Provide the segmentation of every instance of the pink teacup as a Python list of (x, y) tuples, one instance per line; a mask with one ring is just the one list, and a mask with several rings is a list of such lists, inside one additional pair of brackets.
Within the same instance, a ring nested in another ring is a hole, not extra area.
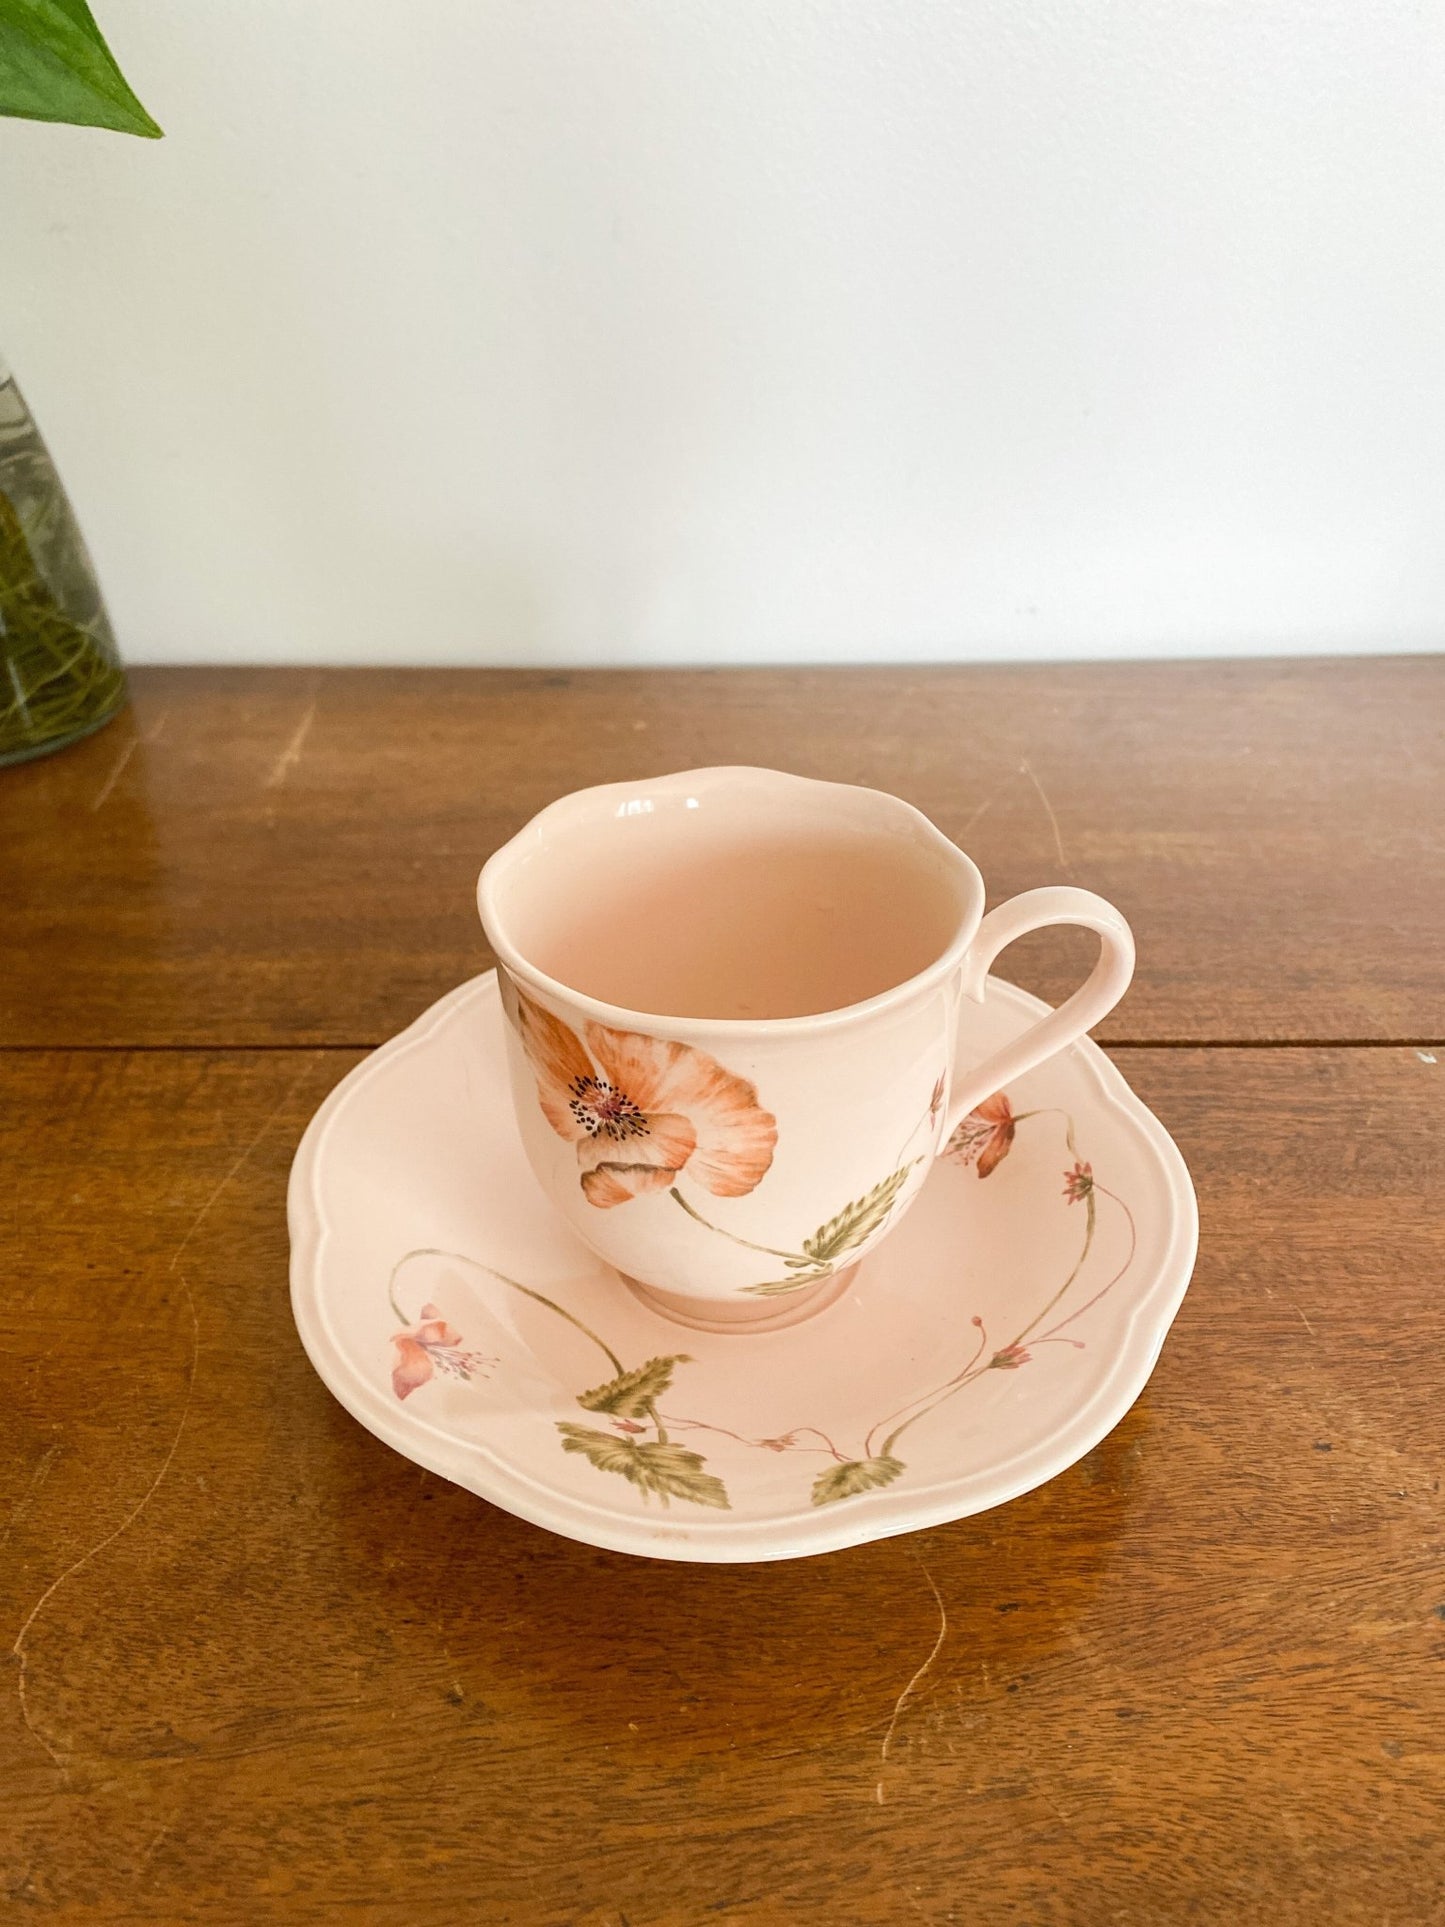
[[(1086, 1032), (1118, 1002), (1133, 975), (1134, 941), (1119, 911), (1084, 889), (1054, 886), (1025, 892), (984, 916), (985, 887), (977, 867), (913, 806), (880, 792), (752, 768), (718, 768), (584, 790), (548, 806), (484, 866), (477, 890), (482, 921), (499, 961), (514, 1102), (526, 1156), (549, 1198), (584, 1241), (657, 1308), (702, 1329), (770, 1329), (812, 1314), (845, 1290), (854, 1267), (904, 1215), (953, 1130), (979, 1103)], [(980, 1063), (960, 1018), (968, 999), (982, 1001), (993, 958), (1021, 934), (1051, 924), (1081, 924), (1100, 936), (1100, 957), (1087, 981), (1057, 1010)]]

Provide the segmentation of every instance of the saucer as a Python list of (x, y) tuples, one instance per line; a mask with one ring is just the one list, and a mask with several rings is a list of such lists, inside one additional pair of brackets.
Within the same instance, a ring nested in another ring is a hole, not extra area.
[[(343, 1079), (312, 1119), (294, 1160), (289, 1189), (292, 1307), (302, 1342), (321, 1379), (352, 1416), (407, 1458), (535, 1524), (601, 1548), (674, 1560), (737, 1562), (801, 1557), (962, 1518), (1012, 1499), (1066, 1470), (1117, 1425), (1145, 1385), (1190, 1279), (1198, 1230), (1193, 1187), (1178, 1148), (1096, 1045), (1081, 1041), (972, 1113), (932, 1171), (911, 1211), (826, 1309), (789, 1328), (718, 1333), (685, 1328), (635, 1295), (558, 1218), (529, 1171), (513, 1121), (497, 980), (490, 972), (455, 989)], [(972, 1018), (981, 1055), (1026, 1028), (1047, 1006), (997, 978)]]

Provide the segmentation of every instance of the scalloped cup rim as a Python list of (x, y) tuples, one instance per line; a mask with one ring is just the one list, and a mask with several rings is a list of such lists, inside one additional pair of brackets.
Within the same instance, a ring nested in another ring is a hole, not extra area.
[[(486, 861), (477, 880), (476, 897), (483, 928), (497, 960), (515, 979), (607, 1026), (646, 1031), (664, 1025), (669, 1034), (694, 1038), (735, 1038), (833, 1030), (866, 1021), (880, 1012), (930, 991), (962, 966), (982, 918), (987, 891), (979, 868), (917, 807), (871, 786), (848, 784), (750, 765), (720, 765), (671, 773), (656, 778), (597, 785), (565, 795), (544, 807)], [(728, 782), (866, 797), (917, 832), (919, 842), (937, 851), (966, 887), (970, 901), (947, 948), (925, 968), (869, 998), (822, 1012), (779, 1018), (688, 1017), (637, 1009), (604, 1001), (541, 970), (509, 939), (498, 900), (499, 881), (523, 849), (544, 839), (548, 828), (580, 821), (607, 799), (634, 799), (644, 792), (686, 793), (690, 789), (719, 787)]]

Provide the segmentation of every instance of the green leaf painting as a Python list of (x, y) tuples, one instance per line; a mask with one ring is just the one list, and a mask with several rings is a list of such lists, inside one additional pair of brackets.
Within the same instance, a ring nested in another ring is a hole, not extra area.
[(905, 1470), (904, 1464), (892, 1456), (879, 1456), (835, 1465), (818, 1476), (813, 1485), (811, 1496), (812, 1504), (818, 1506), (861, 1494), (890, 1484)]
[(163, 132), (130, 89), (84, 0), (0, 0), (0, 115), (104, 128), (157, 139)]
[[(705, 1437), (735, 1464), (738, 1448), (769, 1454), (824, 1454), (824, 1470), (799, 1474), (798, 1497), (807, 1489), (814, 1509), (860, 1499), (905, 1479), (910, 1465), (899, 1449), (912, 1428), (926, 1424), (968, 1388), (999, 1372), (1037, 1371), (1040, 1347), (1058, 1344), (1060, 1351), (1044, 1355), (1061, 1365), (1087, 1342), (1076, 1324), (1124, 1278), (1135, 1259), (1139, 1236), (1132, 1207), (1079, 1152), (1073, 1116), (1059, 1109), (1016, 1114), (1000, 1092), (984, 1115), (1000, 1132), (1035, 1117), (1034, 1132), (1057, 1131), (1060, 1118), (1068, 1157), (1061, 1194), (1045, 1161), (1052, 1208), (1078, 1212), (1079, 1240), (1067, 1271), (1046, 1293), (1009, 1306), (1007, 1326), (991, 1336), (982, 1313), (959, 1314), (955, 1333), (943, 1337), (936, 1377), (928, 1359), (921, 1362), (927, 1375), (909, 1396), (862, 1431), (856, 1402), (850, 1418), (851, 1441), (825, 1410), (780, 1431), (777, 1404), (796, 1395), (776, 1357), (760, 1375), (756, 1411), (750, 1388), (742, 1392), (742, 1409), (711, 1410), (706, 1388), (731, 1337), (697, 1360), (685, 1354), (657, 1354), (632, 1367), (572, 1309), (543, 1292), (463, 1254), (428, 1247), (407, 1253), (393, 1267), (387, 1293), (399, 1329), (392, 1334), (392, 1386), (398, 1400), (408, 1399), (435, 1378), (484, 1383), (492, 1365), (430, 1299), (410, 1315), (398, 1294), (398, 1277), (415, 1259), (450, 1259), (549, 1311), (569, 1329), (568, 1346), (585, 1339), (612, 1375), (580, 1393), (569, 1368), (565, 1383), (577, 1406), (601, 1420), (593, 1426), (549, 1415), (553, 1443), (603, 1473), (625, 1481), (641, 1500), (735, 1512), (728, 1488), (701, 1453), (677, 1439)], [(901, 1162), (900, 1167), (821, 1226), (797, 1253), (756, 1245), (789, 1274), (752, 1292), (783, 1292), (837, 1272), (886, 1224), (915, 1165)], [(1127, 1244), (1110, 1275), (1083, 1291), (1102, 1207), (1110, 1209)], [(785, 1523), (776, 1512), (772, 1480), (738, 1486), (739, 1519)], [(966, 1137), (950, 1161), (987, 1179), (1000, 1161), (981, 1162), (977, 1144)], [(694, 1381), (701, 1378), (705, 1394), (699, 1414)], [(695, 1531), (719, 1530), (694, 1520)]]
[[(557, 1421), (565, 1452), (583, 1454), (596, 1469), (623, 1476), (645, 1496), (657, 1496), (666, 1507), (673, 1498), (720, 1509), (731, 1509), (724, 1482), (706, 1471), (702, 1455), (669, 1440), (655, 1403), (671, 1386), (676, 1366), (692, 1362), (686, 1354), (656, 1356), (577, 1396), (577, 1403), (584, 1409), (609, 1415), (619, 1427), (618, 1432), (601, 1431), (567, 1421)], [(641, 1437), (650, 1424), (655, 1436)]]
[(596, 1469), (621, 1475), (646, 1495), (657, 1495), (665, 1507), (674, 1498), (721, 1509), (729, 1509), (729, 1499), (722, 1481), (706, 1471), (703, 1456), (689, 1449), (657, 1440), (636, 1441), (561, 1420), (558, 1424), (566, 1452), (583, 1454)]
[(914, 1165), (910, 1162), (900, 1167), (858, 1199), (851, 1202), (803, 1242), (801, 1255), (784, 1256), (784, 1265), (794, 1275), (743, 1288), (752, 1296), (775, 1296), (787, 1294), (830, 1277), (844, 1261), (885, 1225)]
[(803, 1250), (815, 1264), (832, 1264), (863, 1243), (885, 1223), (900, 1190), (907, 1179), (911, 1166), (904, 1166), (875, 1186), (865, 1195), (849, 1204), (803, 1243)]
[(676, 1365), (691, 1362), (686, 1354), (656, 1357), (600, 1386), (579, 1394), (576, 1402), (586, 1410), (636, 1420), (648, 1414), (654, 1401), (670, 1387)]

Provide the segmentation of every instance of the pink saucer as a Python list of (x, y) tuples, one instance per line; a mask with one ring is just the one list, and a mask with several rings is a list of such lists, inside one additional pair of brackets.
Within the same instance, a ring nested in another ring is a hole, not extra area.
[[(719, 1333), (686, 1328), (641, 1300), (573, 1237), (539, 1190), (516, 1139), (494, 973), (456, 989), (349, 1074), (320, 1106), (297, 1151), (289, 1188), (292, 1308), (305, 1349), (326, 1386), (355, 1417), (404, 1456), (536, 1524), (602, 1548), (678, 1560), (737, 1562), (800, 1557), (965, 1517), (1027, 1492), (1075, 1463), (1121, 1419), (1145, 1385), (1191, 1276), (1198, 1227), (1192, 1184), (1178, 1148), (1095, 1044), (1080, 1042), (972, 1116), (904, 1221), (825, 1310), (786, 1329)], [(978, 1015), (980, 1055), (1022, 1029), (1046, 1007), (996, 979)]]

